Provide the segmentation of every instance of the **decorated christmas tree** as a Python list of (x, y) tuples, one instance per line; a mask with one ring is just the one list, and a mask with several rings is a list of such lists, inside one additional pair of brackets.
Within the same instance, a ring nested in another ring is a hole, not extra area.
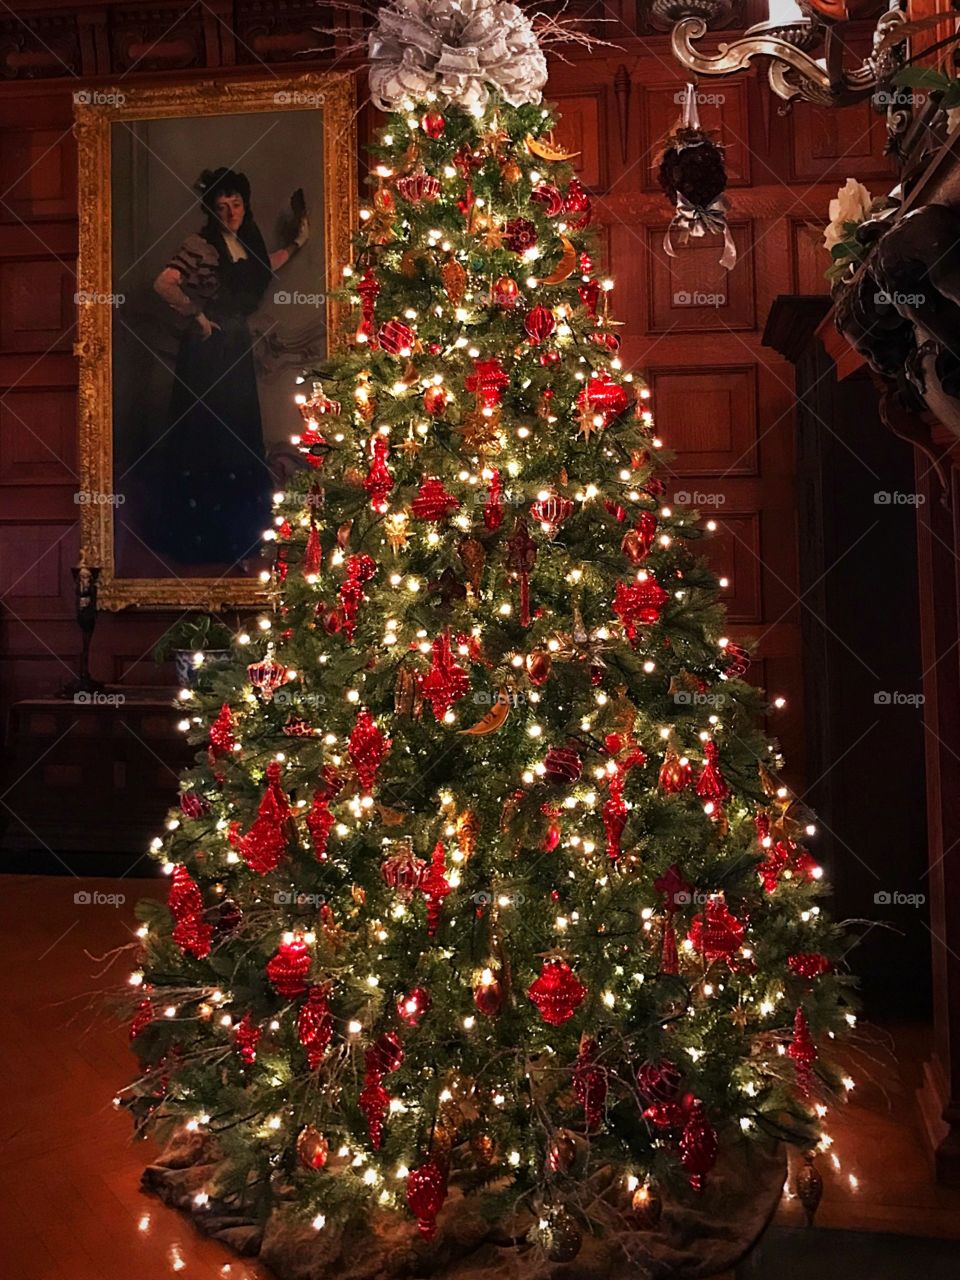
[(804, 845), (809, 819), (778, 779), (778, 750), (760, 731), (765, 701), (746, 679), (749, 655), (725, 636), (717, 580), (696, 551), (706, 531), (693, 513), (664, 507), (652, 413), (643, 380), (626, 370), (591, 235), (591, 199), (553, 139), (554, 117), (540, 102), (547, 66), (521, 11), (493, 0), (435, 6), (399, 0), (382, 10), (370, 50), (373, 100), (390, 113), (375, 148), (371, 198), (345, 279), (349, 333), (332, 358), (304, 376), (297, 441), (305, 467), (275, 499), (269, 608), (236, 641), (236, 658), (181, 694), (186, 728), (201, 750), (155, 852), (171, 878), (167, 904), (144, 902), (133, 1041), (143, 1074), (123, 1095), (141, 1130), (200, 1132), (218, 1152), (217, 1192), (244, 1187), (261, 1212), (280, 1201), (320, 1228), (388, 1210), (408, 1217), (428, 1239), (451, 1190), (475, 1197), (493, 1223), (567, 1259), (587, 1231), (651, 1225), (660, 1196), (695, 1196), (727, 1148), (758, 1139), (815, 1147), (826, 1103), (843, 1091), (830, 1043), (851, 1021), (842, 934), (818, 908), (820, 869)]

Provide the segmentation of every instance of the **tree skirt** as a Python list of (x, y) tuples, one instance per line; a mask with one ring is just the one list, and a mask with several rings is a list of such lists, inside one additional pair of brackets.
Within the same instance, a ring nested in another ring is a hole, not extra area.
[(172, 1143), (157, 1162), (143, 1171), (142, 1188), (190, 1215), (198, 1228), (245, 1256), (255, 1256), (282, 1280), (311, 1280), (334, 1275), (341, 1280), (573, 1280), (704, 1280), (732, 1268), (758, 1239), (778, 1204), (786, 1174), (784, 1148), (743, 1143), (722, 1155), (702, 1194), (664, 1201), (663, 1217), (656, 1231), (635, 1231), (598, 1240), (587, 1235), (575, 1261), (563, 1264), (547, 1262), (539, 1250), (497, 1246), (474, 1201), (452, 1186), (432, 1241), (421, 1240), (414, 1225), (391, 1213), (372, 1212), (362, 1224), (341, 1230), (330, 1225), (319, 1231), (277, 1208), (263, 1225), (238, 1203), (212, 1198), (199, 1206), (194, 1196), (215, 1182), (218, 1166), (203, 1138), (195, 1135)]

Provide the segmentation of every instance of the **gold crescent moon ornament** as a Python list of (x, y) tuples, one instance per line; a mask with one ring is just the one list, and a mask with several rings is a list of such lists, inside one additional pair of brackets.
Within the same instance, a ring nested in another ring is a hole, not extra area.
[(560, 235), (560, 239), (563, 246), (563, 254), (559, 262), (550, 275), (541, 278), (540, 283), (549, 285), (562, 283), (574, 273), (577, 263), (577, 251), (572, 242), (565, 236)]
[(458, 731), (461, 735), (470, 736), (482, 736), (495, 732), (500, 729), (505, 722), (511, 709), (510, 697), (505, 690), (501, 690), (495, 702), (486, 714), (472, 727)]
[(539, 158), (549, 162), (558, 162), (571, 160), (580, 154), (579, 152), (568, 152), (557, 146), (551, 140), (537, 139), (528, 133), (525, 139), (526, 146), (531, 153)]

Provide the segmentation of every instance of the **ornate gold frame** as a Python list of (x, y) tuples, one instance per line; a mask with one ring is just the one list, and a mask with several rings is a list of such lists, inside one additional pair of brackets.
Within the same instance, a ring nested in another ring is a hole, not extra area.
[[(304, 109), (315, 101), (323, 112), (324, 226), (327, 294), (340, 286), (342, 267), (350, 261), (351, 237), (357, 218), (356, 92), (352, 74), (320, 73), (256, 80), (205, 80), (173, 86), (125, 87), (122, 94), (75, 95), (74, 128), (78, 149), (80, 194), (77, 293), (97, 298), (111, 293), (111, 123), (121, 119), (148, 119)], [(82, 505), (81, 542), (85, 564), (100, 566), (99, 605), (108, 609), (249, 606), (263, 604), (267, 598), (259, 582), (242, 579), (119, 578), (115, 576), (114, 508), (109, 502)], [(79, 301), (75, 353), (79, 361), (78, 405), (80, 489), (99, 494), (112, 493), (113, 439), (111, 308)], [(327, 326), (332, 344), (339, 333), (338, 303), (327, 297)], [(88, 95), (92, 102), (76, 101)]]

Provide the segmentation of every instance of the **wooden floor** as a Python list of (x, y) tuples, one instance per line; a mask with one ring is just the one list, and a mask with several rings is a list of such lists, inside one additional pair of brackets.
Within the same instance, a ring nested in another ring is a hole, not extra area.
[[(114, 1092), (132, 1072), (124, 1030), (103, 1008), (103, 993), (122, 984), (132, 965), (129, 954), (109, 955), (133, 941), (133, 905), (139, 895), (160, 887), (133, 880), (77, 881), (68, 877), (8, 877), (0, 880), (0, 1100), (0, 1250), (5, 1274), (20, 1280), (158, 1280), (182, 1273), (190, 1279), (267, 1280), (265, 1271), (199, 1235), (177, 1214), (139, 1192), (139, 1174), (152, 1149), (131, 1142), (128, 1118), (110, 1105)], [(860, 1081), (847, 1112), (830, 1125), (841, 1166), (839, 1173), (822, 1160), (827, 1187), (817, 1225), (960, 1237), (960, 1192), (945, 1193), (931, 1182), (910, 1093), (924, 1046), (916, 1031), (899, 1035), (900, 1064), (877, 1045), (869, 1049), (870, 1069), (883, 1085), (870, 1085), (861, 1066), (853, 1069)], [(79, 890), (127, 896), (120, 906), (73, 901)], [(791, 1224), (800, 1218), (799, 1205), (786, 1200), (777, 1219)]]

